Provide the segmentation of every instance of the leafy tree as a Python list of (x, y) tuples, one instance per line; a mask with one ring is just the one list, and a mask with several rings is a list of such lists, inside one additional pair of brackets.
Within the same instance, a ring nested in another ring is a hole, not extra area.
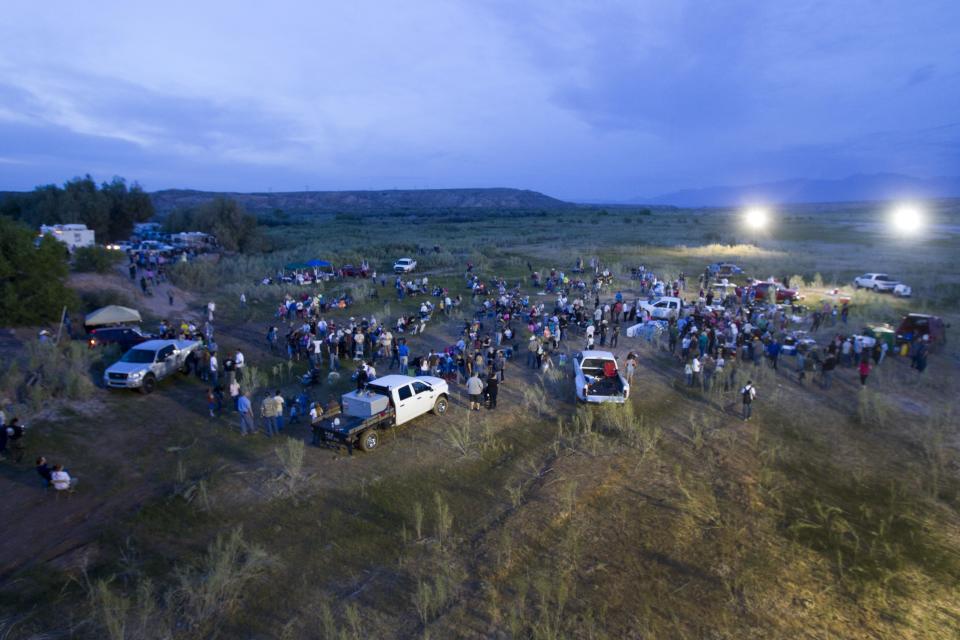
[(0, 216), (0, 325), (7, 326), (30, 324), (58, 320), (62, 307), (74, 301), (73, 293), (64, 285), (68, 270), (68, 252), (64, 244), (54, 238), (44, 237), (35, 245), (36, 235), (31, 229), (8, 218)]
[(168, 215), (166, 222), (166, 229), (171, 232), (184, 231), (199, 231), (214, 235), (222, 247), (229, 251), (249, 252), (261, 248), (262, 238), (257, 227), (257, 217), (249, 213), (233, 199), (220, 197), (194, 208), (175, 210)]
[(94, 230), (99, 241), (106, 241), (124, 239), (129, 236), (135, 223), (151, 219), (155, 212), (149, 196), (135, 182), (129, 189), (124, 178), (115, 177), (110, 183), (104, 183), (98, 187), (91, 177), (87, 176), (67, 181), (63, 188), (53, 185), (38, 186), (33, 192), (9, 196), (0, 203), (0, 215), (8, 216), (34, 227), (44, 224), (73, 223), (82, 223)]

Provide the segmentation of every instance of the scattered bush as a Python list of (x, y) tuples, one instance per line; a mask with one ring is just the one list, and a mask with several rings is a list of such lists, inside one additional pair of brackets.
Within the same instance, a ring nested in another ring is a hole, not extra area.
[(73, 254), (73, 267), (76, 272), (86, 272), (107, 273), (118, 262), (124, 258), (123, 252), (111, 250), (100, 246), (78, 247)]

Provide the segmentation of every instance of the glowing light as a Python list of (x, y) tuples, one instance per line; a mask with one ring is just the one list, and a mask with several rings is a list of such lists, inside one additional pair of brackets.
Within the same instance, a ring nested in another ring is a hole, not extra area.
[(744, 216), (745, 224), (752, 229), (757, 230), (765, 228), (769, 223), (769, 213), (763, 208), (754, 207), (745, 211)]
[(913, 234), (918, 232), (924, 225), (924, 215), (920, 208), (914, 205), (901, 205), (892, 210), (890, 217), (890, 223), (892, 227), (896, 232), (904, 234)]

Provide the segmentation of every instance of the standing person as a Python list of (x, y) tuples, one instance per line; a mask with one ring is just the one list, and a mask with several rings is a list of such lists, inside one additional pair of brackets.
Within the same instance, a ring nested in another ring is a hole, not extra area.
[(406, 375), (409, 367), (409, 348), (405, 340), (400, 340), (397, 349), (397, 353), (399, 364), (401, 374)]
[(212, 418), (216, 417), (215, 414), (217, 403), (216, 397), (213, 388), (208, 388), (206, 397), (208, 406), (209, 417)]
[(740, 391), (742, 399), (742, 413), (744, 421), (749, 421), (752, 415), (752, 403), (756, 396), (756, 389), (752, 384), (752, 380), (748, 380), (746, 384)]
[(837, 361), (836, 357), (833, 353), (829, 353), (826, 357), (821, 365), (821, 385), (823, 389), (829, 389), (831, 386), (833, 373), (836, 367)]
[(539, 346), (535, 335), (531, 335), (528, 341), (527, 348), (527, 367), (533, 367), (535, 363), (536, 359), (536, 354), (538, 346)]
[(278, 388), (275, 392), (274, 399), (276, 415), (276, 430), (278, 434), (284, 429), (284, 417), (286, 401)]
[(871, 367), (869, 358), (863, 357), (858, 366), (860, 380), (861, 384), (861, 389), (865, 387), (867, 380), (871, 371)]
[(260, 411), (260, 415), (263, 421), (266, 437), (271, 437), (277, 433), (276, 422), (276, 405), (273, 397), (268, 391), (261, 403)]
[(242, 309), (245, 309), (247, 304), (247, 300), (246, 296), (244, 292), (241, 292), (240, 297), (240, 304)]
[(619, 324), (615, 324), (613, 328), (610, 340), (610, 348), (612, 349), (617, 347), (621, 329)]
[(238, 349), (235, 354), (234, 361), (235, 374), (237, 381), (242, 382), (243, 380), (243, 368), (245, 365), (245, 359), (243, 354)]
[(174, 297), (172, 289), (168, 289), (168, 298), (169, 306), (173, 306), (174, 304)]
[(215, 351), (210, 353), (209, 366), (209, 380), (212, 386), (215, 387), (219, 385), (219, 379), (218, 375), (219, 371), (219, 365)]
[(796, 355), (796, 371), (799, 384), (803, 385), (804, 380), (806, 375), (805, 370), (805, 364), (806, 360), (804, 350), (800, 348), (797, 348)]
[(234, 410), (239, 411), (240, 387), (239, 383), (234, 379), (229, 382), (229, 392), (234, 409)]
[(214, 320), (214, 314), (216, 307), (215, 302), (211, 301), (207, 303), (207, 320), (212, 323)]
[(240, 417), (240, 427), (242, 436), (255, 433), (256, 429), (254, 425), (252, 406), (248, 393), (244, 392), (238, 396), (237, 407)]
[(499, 381), (496, 374), (488, 376), (487, 380), (486, 393), (488, 401), (488, 410), (496, 410)]
[(470, 405), (471, 410), (478, 411), (480, 410), (481, 399), (484, 388), (483, 382), (480, 379), (476, 371), (474, 371), (466, 383), (466, 390), (469, 397)]
[(19, 423), (21, 418), (14, 418), (7, 426), (5, 430), (10, 435), (10, 448), (13, 452), (13, 460), (18, 463), (23, 461), (23, 452), (27, 449), (23, 442), (23, 437), (26, 432), (27, 427)]
[(494, 377), (497, 377), (500, 382), (504, 381), (505, 361), (505, 357), (502, 351), (498, 350), (493, 361), (493, 365)]
[(627, 381), (632, 384), (633, 378), (635, 374), (637, 363), (637, 358), (634, 352), (628, 352), (625, 362), (625, 366)]

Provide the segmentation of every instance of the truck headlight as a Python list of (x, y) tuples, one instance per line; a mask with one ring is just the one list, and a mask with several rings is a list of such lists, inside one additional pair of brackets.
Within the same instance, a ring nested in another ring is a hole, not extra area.
[(144, 372), (140, 371), (136, 371), (129, 374), (128, 373), (128, 378), (133, 379), (138, 379), (142, 377)]

